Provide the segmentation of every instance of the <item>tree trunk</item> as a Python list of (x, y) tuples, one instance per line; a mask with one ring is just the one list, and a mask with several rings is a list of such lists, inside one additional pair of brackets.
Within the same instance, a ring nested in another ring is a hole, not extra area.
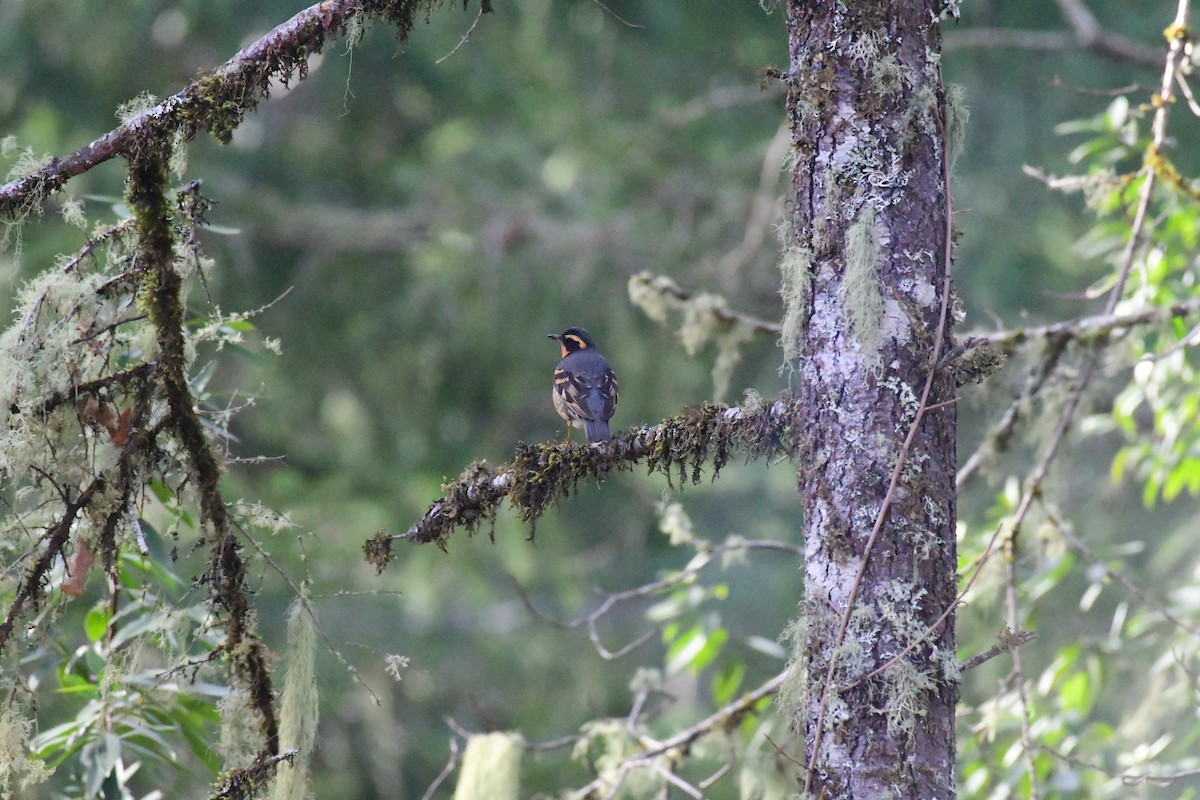
[(798, 483), (805, 513), (806, 576), (794, 664), (805, 682), (791, 713), (796, 729), (805, 733), (808, 767), (799, 778), (812, 798), (955, 798), (954, 709), (958, 690), (952, 612), (907, 653), (876, 675), (871, 674), (920, 639), (954, 603), (956, 587), (955, 516), (955, 405), (953, 371), (930, 372), (949, 341), (945, 175), (945, 107), (939, 65), (940, 35), (932, 16), (942, 4), (924, 0), (788, 0), (789, 107), (795, 157), (790, 232), (784, 262), (784, 351), (798, 374), (799, 426), (809, 434), (799, 453)]

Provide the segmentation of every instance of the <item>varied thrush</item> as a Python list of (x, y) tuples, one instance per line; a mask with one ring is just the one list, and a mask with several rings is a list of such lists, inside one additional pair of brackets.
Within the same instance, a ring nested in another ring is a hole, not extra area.
[(570, 441), (572, 426), (584, 428), (588, 441), (592, 443), (609, 440), (611, 436), (608, 420), (612, 417), (618, 400), (618, 383), (615, 375), (603, 355), (596, 350), (594, 341), (586, 330), (573, 326), (560, 334), (550, 334), (549, 338), (559, 341), (562, 357), (554, 371), (552, 398), (556, 411), (567, 423), (567, 441)]

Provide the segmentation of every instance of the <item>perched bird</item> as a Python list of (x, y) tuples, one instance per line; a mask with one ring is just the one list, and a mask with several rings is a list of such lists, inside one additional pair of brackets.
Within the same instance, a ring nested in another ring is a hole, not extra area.
[(561, 334), (550, 334), (549, 338), (559, 341), (562, 357), (554, 371), (552, 397), (555, 409), (567, 423), (567, 441), (570, 440), (572, 426), (584, 428), (589, 442), (607, 441), (611, 436), (608, 421), (613, 415), (618, 399), (618, 385), (616, 377), (603, 355), (597, 351), (593, 340), (586, 330), (572, 326)]

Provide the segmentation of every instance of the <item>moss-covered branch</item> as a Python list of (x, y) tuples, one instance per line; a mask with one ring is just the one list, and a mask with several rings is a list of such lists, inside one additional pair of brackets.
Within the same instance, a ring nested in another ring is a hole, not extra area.
[(276, 79), (287, 85), (294, 77), (306, 78), (308, 57), (321, 51), (327, 42), (345, 35), (350, 28), (359, 32), (369, 23), (381, 21), (396, 26), (398, 42), (404, 46), (417, 18), (441, 5), (444, 0), (329, 0), (310, 6), (236, 54), (233, 58), (152, 108), (129, 119), (71, 155), (55, 159), (34, 173), (0, 186), (0, 218), (19, 219), (71, 179), (117, 156), (137, 157), (146, 147), (153, 149), (179, 135), (186, 141), (205, 129), (227, 143), (244, 115), (269, 95), (270, 83)]
[(175, 265), (173, 227), (167, 197), (169, 146), (163, 145), (157, 150), (144, 149), (130, 165), (126, 198), (134, 217), (140, 249), (136, 263), (142, 275), (140, 299), (154, 327), (158, 352), (158, 373), (168, 410), (168, 422), (185, 453), (200, 500), (202, 522), (211, 529), (211, 559), (207, 577), (214, 604), (225, 610), (226, 647), (238, 677), (246, 684), (253, 706), (262, 718), (266, 754), (278, 754), (278, 725), (265, 648), (254, 630), (244, 563), (219, 486), (221, 464), (205, 433), (187, 378), (188, 360), (184, 324), (183, 280)]
[(472, 534), (485, 520), (491, 524), (502, 501), (507, 498), (524, 521), (534, 525), (546, 508), (572, 491), (581, 480), (602, 480), (613, 470), (629, 470), (643, 460), (649, 470), (683, 482), (699, 483), (706, 465), (710, 465), (714, 478), (734, 452), (742, 452), (750, 459), (792, 454), (802, 433), (794, 424), (794, 406), (788, 398), (766, 404), (754, 397), (739, 407), (706, 404), (653, 426), (631, 428), (614, 436), (608, 443), (593, 445), (549, 444), (519, 445), (511, 461), (495, 469), (481, 461), (471, 464), (458, 479), (444, 487), (446, 495), (433, 504), (423, 517), (402, 534), (381, 533), (364, 543), (365, 558), (380, 571), (391, 561), (393, 541), (403, 540), (419, 544), (434, 543), (444, 550), (454, 528), (462, 527)]

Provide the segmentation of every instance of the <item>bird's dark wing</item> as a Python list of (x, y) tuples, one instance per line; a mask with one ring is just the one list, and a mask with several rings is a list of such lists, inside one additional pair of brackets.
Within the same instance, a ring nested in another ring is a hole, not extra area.
[(565, 405), (580, 419), (607, 420), (612, 417), (618, 398), (618, 386), (616, 378), (603, 356), (593, 352), (578, 352), (565, 359), (555, 371), (555, 384), (559, 388)]

